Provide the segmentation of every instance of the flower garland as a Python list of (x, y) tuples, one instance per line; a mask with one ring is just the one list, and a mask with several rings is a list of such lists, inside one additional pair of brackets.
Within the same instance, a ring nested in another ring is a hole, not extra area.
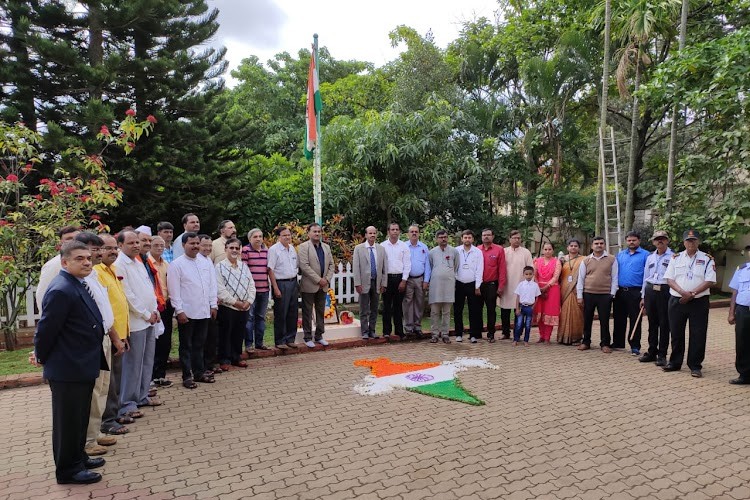
[(333, 288), (329, 288), (327, 293), (329, 298), (330, 302), (324, 313), (324, 319), (330, 319), (336, 316), (336, 297)]

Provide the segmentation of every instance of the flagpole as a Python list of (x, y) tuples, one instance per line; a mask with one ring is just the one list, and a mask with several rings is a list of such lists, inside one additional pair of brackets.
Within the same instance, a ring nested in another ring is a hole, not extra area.
[[(314, 211), (315, 221), (319, 224), (323, 224), (322, 215), (322, 192), (321, 169), (321, 132), (320, 121), (321, 109), (316, 115), (316, 127), (317, 131), (315, 148), (314, 153), (314, 176), (313, 180), (314, 196)], [(318, 57), (318, 35), (317, 32), (314, 36), (313, 52), (312, 57), (314, 57), (316, 78), (319, 82)]]

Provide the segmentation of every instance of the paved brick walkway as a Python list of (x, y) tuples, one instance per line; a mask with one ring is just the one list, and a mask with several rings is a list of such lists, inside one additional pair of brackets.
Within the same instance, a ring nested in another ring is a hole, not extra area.
[[(606, 356), (597, 350), (582, 352), (558, 345), (513, 348), (507, 341), (497, 343), (436, 345), (421, 342), (322, 352), (253, 361), (250, 368), (217, 376), (217, 384), (189, 391), (176, 386), (160, 392), (165, 405), (147, 413), (107, 456), (103, 482), (87, 486), (55, 485), (50, 442), (50, 398), (47, 386), (0, 391), (0, 422), (12, 430), (0, 456), (0, 498), (73, 498), (150, 499), (193, 498), (316, 499), (321, 498), (400, 499), (653, 498), (663, 499), (750, 498), (750, 387), (731, 386), (726, 382), (735, 376), (732, 330), (725, 324), (726, 309), (711, 311), (708, 353), (702, 380), (690, 378), (688, 370), (667, 374), (620, 351)], [(399, 361), (440, 361), (462, 355), (488, 357), (500, 370), (470, 370), (460, 375), (465, 386), (488, 403), (477, 407), (401, 391), (374, 397), (359, 396), (352, 389), (368, 372), (352, 365), (357, 358), (386, 356)]]

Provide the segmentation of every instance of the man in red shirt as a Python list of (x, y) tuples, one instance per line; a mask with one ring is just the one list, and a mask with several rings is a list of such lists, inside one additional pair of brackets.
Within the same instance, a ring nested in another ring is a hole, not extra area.
[(505, 253), (502, 246), (494, 244), (494, 234), (492, 229), (483, 229), (481, 234), (482, 240), (482, 244), (479, 248), (483, 254), (484, 268), (482, 283), (480, 289), (483, 302), (487, 309), (487, 338), (490, 343), (496, 342), (494, 337), (496, 321), (496, 302), (498, 297), (502, 294), (506, 281), (506, 274)]

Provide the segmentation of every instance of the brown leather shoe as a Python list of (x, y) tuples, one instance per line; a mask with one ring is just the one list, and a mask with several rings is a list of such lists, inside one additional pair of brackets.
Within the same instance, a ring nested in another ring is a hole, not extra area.
[(97, 444), (95, 444), (85, 448), (85, 453), (89, 456), (96, 456), (103, 455), (107, 453), (107, 448), (104, 447)]
[(589, 350), (590, 348), (590, 346), (582, 343), (577, 347), (577, 350), (582, 351)]
[(601, 349), (602, 352), (605, 353), (611, 353), (612, 351), (612, 349), (610, 347), (606, 346), (602, 346)]
[(97, 439), (97, 444), (103, 446), (111, 446), (116, 444), (118, 439), (114, 436), (102, 436), (98, 438)]

